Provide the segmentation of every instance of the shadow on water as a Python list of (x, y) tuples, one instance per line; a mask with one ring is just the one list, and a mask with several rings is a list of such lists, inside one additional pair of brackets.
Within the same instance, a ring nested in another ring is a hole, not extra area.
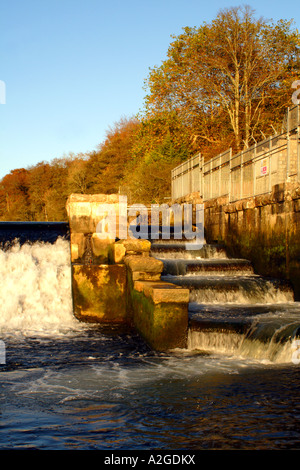
[(69, 240), (70, 236), (69, 224), (66, 222), (0, 222), (0, 245), (2, 249), (8, 249), (13, 244), (15, 240), (20, 244), (28, 243), (43, 242), (53, 243), (60, 237)]

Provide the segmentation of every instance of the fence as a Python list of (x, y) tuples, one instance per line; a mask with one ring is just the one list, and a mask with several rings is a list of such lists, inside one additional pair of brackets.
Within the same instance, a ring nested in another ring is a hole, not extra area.
[(248, 197), (269, 193), (274, 185), (286, 182), (300, 182), (300, 113), (299, 106), (295, 106), (287, 111), (280, 134), (274, 135), (232, 156), (232, 148), (205, 162), (200, 153), (173, 169), (171, 173), (172, 183), (172, 200), (176, 199), (198, 191), (204, 201), (222, 196), (228, 196), (230, 201), (234, 201)]

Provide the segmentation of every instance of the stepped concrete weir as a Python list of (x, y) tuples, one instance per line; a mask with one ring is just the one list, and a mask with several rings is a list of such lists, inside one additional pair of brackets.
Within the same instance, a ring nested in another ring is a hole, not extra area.
[[(119, 203), (119, 195), (93, 195), (71, 194), (66, 205), (70, 227), (71, 260), (72, 268), (72, 290), (74, 314), (79, 320), (103, 324), (114, 323), (130, 323), (153, 349), (162, 351), (179, 347), (185, 347), (187, 343), (188, 319), (189, 289), (162, 280), (161, 276), (164, 266), (162, 261), (150, 256), (151, 242), (146, 239), (136, 239), (128, 236), (128, 219)], [(110, 211), (114, 214), (115, 231), (110, 229), (107, 216)]]
[[(295, 302), (293, 289), (289, 280), (265, 277), (255, 273), (251, 263), (246, 258), (235, 258), (227, 252), (225, 243), (202, 244), (183, 237), (180, 241), (175, 238), (175, 230), (168, 241), (159, 238), (154, 240), (132, 238), (130, 217), (125, 215), (116, 195), (71, 195), (67, 207), (70, 223), (73, 306), (75, 316), (82, 321), (104, 324), (126, 323), (132, 325), (152, 349), (159, 351), (181, 348), (206, 354), (227, 354), (279, 362), (293, 362), (298, 364), (298, 345), (300, 329), (299, 303)], [(107, 214), (115, 211), (115, 228), (108, 219)], [(105, 210), (98, 210), (97, 206), (105, 205)]]

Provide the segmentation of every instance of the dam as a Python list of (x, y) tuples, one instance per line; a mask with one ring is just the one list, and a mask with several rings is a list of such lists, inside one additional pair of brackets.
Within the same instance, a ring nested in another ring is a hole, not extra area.
[[(297, 344), (300, 329), (299, 304), (295, 299), (292, 283), (286, 280), (258, 275), (249, 260), (229, 256), (224, 245), (213, 243), (197, 243), (193, 240), (175, 238), (173, 232), (168, 240), (161, 238), (154, 240), (128, 238), (123, 240), (97, 238), (97, 233), (87, 230), (95, 230), (99, 222), (95, 208), (98, 204), (107, 200), (107, 196), (70, 195), (68, 206), (70, 220), (74, 313), (81, 320), (103, 323), (130, 323), (151, 348), (158, 351), (164, 351), (180, 348), (195, 349), (207, 352), (230, 353), (262, 360), (290, 363), (297, 360), (298, 349)], [(118, 195), (110, 196), (114, 205), (118, 206)]]
[[(72, 271), (76, 263), (71, 260), (72, 227), (45, 223), (37, 232), (33, 222), (26, 226), (16, 223), (9, 227), (9, 243), (7, 238), (8, 229), (3, 222), (0, 226), (1, 240), (1, 297), (0, 338), (6, 350), (6, 361), (0, 364), (1, 383), (0, 408), (1, 416), (0, 449), (97, 449), (111, 451), (155, 449), (161, 451), (224, 449), (296, 449), (299, 442), (299, 418), (298, 409), (300, 377), (297, 349), (293, 349), (293, 339), (297, 339), (299, 324), (299, 303), (295, 302), (289, 285), (260, 277), (252, 272), (251, 266), (243, 260), (229, 258), (222, 245), (206, 244), (199, 250), (187, 250), (184, 242), (176, 240), (141, 241), (139, 254), (133, 255), (135, 242), (124, 246), (122, 240), (114, 241), (115, 250), (105, 250), (118, 261), (114, 264), (103, 264), (104, 250), (95, 253), (103, 262), (95, 267), (105, 273), (106, 283), (114, 278), (109, 269), (131, 270), (123, 278), (144, 286), (143, 296), (154, 304), (155, 296), (170, 301), (172, 293), (183, 290), (186, 297), (179, 304), (187, 319), (186, 344), (167, 350), (152, 349), (135, 327), (123, 321), (118, 308), (114, 314), (118, 322), (84, 321), (74, 315), (72, 288)], [(128, 247), (131, 257), (136, 256), (135, 271), (120, 262)], [(144, 305), (146, 313), (154, 314), (141, 299), (142, 292), (137, 291), (136, 306)], [(151, 265), (150, 258), (154, 260), (151, 272), (140, 271), (146, 258)], [(91, 269), (90, 257), (84, 255), (82, 267)], [(96, 245), (90, 235), (87, 253), (91, 257), (90, 247)], [(155, 283), (174, 287), (153, 289)], [(81, 254), (79, 246), (73, 248), (73, 256)], [(107, 302), (99, 306), (102, 312)], [(145, 282), (145, 275), (153, 279)]]

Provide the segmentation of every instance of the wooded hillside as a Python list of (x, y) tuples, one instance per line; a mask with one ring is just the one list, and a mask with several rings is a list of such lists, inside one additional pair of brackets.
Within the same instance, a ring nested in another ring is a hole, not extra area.
[(281, 20), (273, 23), (257, 17), (249, 7), (235, 7), (221, 11), (210, 24), (204, 23), (198, 27), (185, 27), (180, 35), (172, 38), (165, 61), (152, 69), (145, 81), (145, 107), (138, 116), (121, 119), (108, 130), (105, 140), (95, 149), (85, 154), (70, 155), (47, 162), (42, 161), (35, 166), (13, 170), (0, 181), (0, 220), (29, 220), (52, 221), (66, 220), (65, 204), (69, 193), (122, 193), (128, 195), (130, 203), (137, 202), (146, 204), (163, 202), (164, 197), (170, 196), (170, 169), (200, 151), (207, 160), (230, 147), (235, 151), (249, 146), (280, 129), (287, 107), (291, 105), (292, 83), (300, 77), (300, 36), (292, 21)]

